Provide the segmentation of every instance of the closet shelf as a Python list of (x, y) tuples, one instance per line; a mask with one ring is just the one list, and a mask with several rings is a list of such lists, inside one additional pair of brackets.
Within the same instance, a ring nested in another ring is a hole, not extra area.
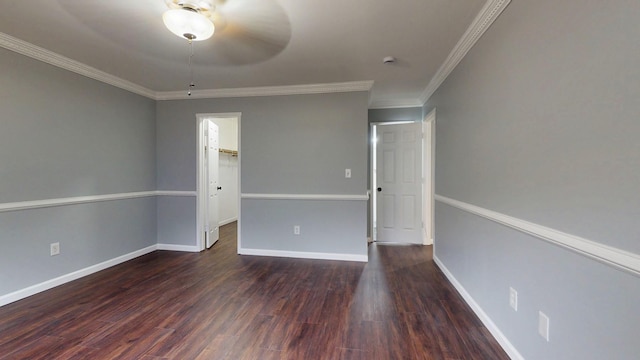
[(219, 148), (219, 151), (220, 153), (229, 154), (232, 156), (237, 157), (238, 155), (238, 151), (236, 150), (231, 150), (227, 149)]

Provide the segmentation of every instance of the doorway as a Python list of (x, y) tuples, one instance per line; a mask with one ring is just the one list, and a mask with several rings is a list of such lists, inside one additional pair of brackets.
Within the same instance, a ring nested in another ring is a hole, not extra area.
[(220, 226), (236, 222), (236, 227), (239, 227), (240, 217), (240, 117), (241, 113), (211, 113), (196, 115), (198, 135), (197, 148), (198, 165), (197, 170), (197, 205), (196, 224), (197, 244), (200, 250), (210, 248), (218, 239)]
[(431, 129), (422, 121), (398, 121), (398, 122), (371, 123), (371, 187), (372, 191), (371, 214), (371, 233), (373, 241), (430, 245), (432, 222), (432, 214), (430, 201), (432, 188), (431, 152)]

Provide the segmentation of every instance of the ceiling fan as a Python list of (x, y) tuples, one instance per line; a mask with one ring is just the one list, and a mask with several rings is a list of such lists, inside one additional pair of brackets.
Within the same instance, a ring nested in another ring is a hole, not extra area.
[(276, 55), (286, 47), (290, 39), (291, 33), (291, 26), (287, 15), (283, 8), (274, 0), (165, 0), (167, 8), (163, 15), (164, 24), (172, 33), (189, 41), (207, 41), (207, 46), (211, 47), (213, 56), (207, 59), (208, 63), (219, 65), (241, 65), (262, 62)]
[(215, 30), (213, 19), (213, 12), (215, 8), (211, 1), (191, 0), (165, 0), (169, 8), (163, 15), (163, 21), (165, 25), (171, 32), (180, 37), (183, 37), (189, 41), (202, 41), (210, 38), (213, 34)]

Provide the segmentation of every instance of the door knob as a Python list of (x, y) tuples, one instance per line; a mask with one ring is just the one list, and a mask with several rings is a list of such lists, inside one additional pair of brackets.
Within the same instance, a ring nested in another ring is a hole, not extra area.
[(218, 190), (222, 190), (222, 187), (218, 186), (217, 189)]
[(380, 188), (379, 186), (377, 189), (378, 192), (381, 192), (382, 190), (381, 186)]

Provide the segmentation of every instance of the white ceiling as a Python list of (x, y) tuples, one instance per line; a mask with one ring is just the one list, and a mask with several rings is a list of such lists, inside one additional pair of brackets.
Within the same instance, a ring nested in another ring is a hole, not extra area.
[[(274, 47), (259, 47), (261, 43), (232, 35), (232, 30), (222, 29), (209, 40), (194, 43), (194, 80), (197, 91), (227, 89), (353, 82), (374, 80), (370, 102), (372, 107), (387, 106), (420, 105), (426, 88), (481, 10), (486, 0), (306, 0), (228, 0), (220, 9), (226, 9), (229, 19), (249, 19), (266, 37), (273, 36), (285, 41)], [(52, 0), (0, 1), (0, 32), (145, 88), (152, 93), (186, 91), (189, 83), (188, 59), (190, 51), (187, 42), (170, 33), (163, 25), (162, 14), (167, 8), (164, 0)], [(383, 65), (382, 58), (389, 55), (397, 57), (396, 65)]]

